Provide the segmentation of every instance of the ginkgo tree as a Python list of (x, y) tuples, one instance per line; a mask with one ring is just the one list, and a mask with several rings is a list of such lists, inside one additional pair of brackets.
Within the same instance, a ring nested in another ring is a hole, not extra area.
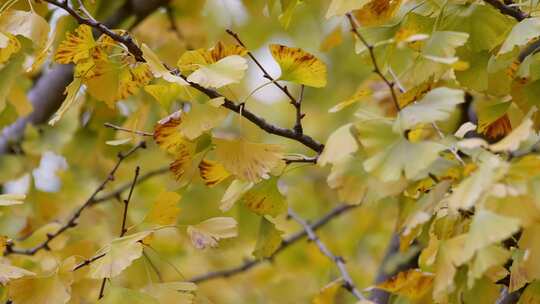
[(0, 2), (0, 196), (0, 302), (18, 304), (105, 303), (303, 303), (325, 304), (448, 303), (540, 303), (540, 134), (540, 88), (540, 17), (538, 1), (303, 0), (192, 0), (4, 0)]

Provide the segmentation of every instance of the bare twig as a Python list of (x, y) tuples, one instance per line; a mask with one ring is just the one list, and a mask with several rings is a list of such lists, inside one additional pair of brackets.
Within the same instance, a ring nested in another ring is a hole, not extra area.
[(122, 221), (122, 225), (121, 230), (120, 237), (123, 237), (127, 231), (126, 226), (128, 209), (129, 207), (129, 203), (131, 199), (136, 183), (137, 185), (137, 180), (139, 176), (140, 172), (140, 168), (138, 165), (135, 170), (134, 178), (133, 179), (127, 199), (123, 200), (124, 206), (123, 216)]
[(331, 252), (328, 248), (320, 239), (310, 225), (293, 210), (289, 208), (288, 214), (290, 218), (291, 218), (303, 227), (307, 234), (308, 238), (316, 244), (320, 252), (324, 254), (327, 258), (334, 262), (339, 270), (344, 283), (343, 287), (359, 300), (368, 300), (356, 287), (346, 268), (345, 261), (341, 256), (337, 256)]
[(103, 279), (101, 283), (98, 299), (99, 299), (103, 298), (104, 294), (105, 286), (107, 278), (103, 278)]
[[(128, 182), (119, 187), (115, 190), (101, 196), (97, 197), (92, 200), (91, 206), (117, 197), (122, 193), (130, 188), (132, 184), (131, 182)], [(140, 176), (137, 180), (137, 184), (141, 183), (155, 176), (167, 173), (169, 172), (169, 166), (159, 168), (148, 172)]]
[(118, 153), (118, 161), (108, 175), (95, 190), (82, 206), (80, 206), (64, 225), (59, 228), (56, 232), (47, 235), (47, 239), (35, 247), (28, 249), (15, 249), (13, 244), (7, 245), (5, 254), (7, 255), (11, 254), (32, 255), (43, 249), (50, 250), (49, 244), (57, 237), (67, 230), (76, 226), (77, 226), (77, 221), (84, 210), (92, 204), (95, 198), (105, 187), (109, 182), (114, 180), (114, 175), (123, 161), (138, 150), (138, 149), (147, 147), (145, 141), (141, 142), (125, 153)]
[(154, 137), (153, 136), (154, 134), (153, 133), (144, 131), (129, 129), (118, 126), (111, 123), (106, 122), (104, 125), (105, 127), (114, 129), (118, 131), (121, 131), (136, 134), (142, 136)]
[[(189, 281), (195, 283), (200, 283), (219, 278), (227, 278), (247, 271), (265, 261), (272, 260), (277, 255), (291, 245), (304, 238), (307, 234), (307, 230), (303, 229), (283, 240), (279, 248), (267, 259), (250, 259), (241, 264), (241, 265), (217, 271), (213, 271), (202, 275), (191, 278)], [(332, 219), (352, 210), (358, 206), (356, 205), (343, 204), (333, 209), (325, 215), (309, 225), (312, 231), (316, 230), (327, 224)]]
[(378, 75), (381, 79), (388, 87), (393, 101), (396, 109), (398, 112), (400, 109), (400, 107), (396, 93), (394, 89), (395, 85), (395, 82), (389, 80), (382, 72), (375, 56), (374, 46), (367, 41), (360, 33), (358, 29), (358, 26), (354, 18), (351, 13), (347, 13), (347, 17), (349, 21), (351, 28), (352, 33), (358, 38), (368, 51), (373, 67), (373, 72)]
[(286, 158), (282, 159), (284, 160), (286, 164), (297, 163), (313, 163), (313, 164), (317, 163), (318, 157), (299, 157), (295, 158)]
[(305, 87), (306, 86), (302, 85), (299, 99), (295, 102), (293, 104), (296, 110), (296, 124), (295, 122), (294, 128), (295, 132), (299, 134), (303, 134), (302, 118), (303, 119), (305, 115), (305, 114), (302, 113), (301, 107), (304, 95), (304, 91)]
[(289, 91), (287, 87), (280, 84), (273, 78), (256, 58), (251, 51), (249, 51), (245, 44), (243, 42), (240, 38), (238, 34), (227, 28), (226, 32), (236, 40), (238, 44), (239, 44), (247, 50), (248, 55), (263, 73), (263, 77), (273, 82), (275, 86), (279, 88), (291, 101), (292, 105), (293, 104), (297, 103), (296, 99)]
[(518, 21), (521, 21), (529, 17), (529, 15), (518, 8), (519, 7), (508, 6), (504, 3), (502, 1), (496, 0), (485, 0), (483, 1), (487, 3), (500, 11), (501, 13), (512, 17)]

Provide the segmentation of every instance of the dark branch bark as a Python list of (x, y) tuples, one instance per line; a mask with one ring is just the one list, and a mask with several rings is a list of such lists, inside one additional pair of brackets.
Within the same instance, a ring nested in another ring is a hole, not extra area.
[(520, 8), (508, 6), (501, 1), (497, 0), (484, 0), (485, 2), (499, 10), (501, 13), (512, 17), (518, 21), (521, 21), (529, 17), (529, 15), (519, 9)]
[[(195, 283), (200, 283), (219, 278), (227, 278), (247, 271), (265, 261), (271, 260), (281, 252), (293, 244), (307, 236), (307, 230), (303, 229), (283, 240), (280, 246), (269, 259), (250, 259), (238, 266), (212, 272), (191, 278), (189, 281)], [(313, 224), (310, 224), (311, 229), (314, 231), (327, 224), (332, 219), (352, 210), (358, 206), (354, 205), (343, 204), (333, 209), (328, 213), (314, 222)]]

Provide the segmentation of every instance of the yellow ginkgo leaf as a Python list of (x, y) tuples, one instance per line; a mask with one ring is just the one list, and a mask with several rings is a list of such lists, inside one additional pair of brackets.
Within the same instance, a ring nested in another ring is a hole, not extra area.
[(220, 210), (224, 212), (229, 210), (253, 185), (252, 182), (235, 179), (231, 183), (225, 192), (220, 202), (220, 207), (219, 205)]
[(12, 280), (18, 279), (27, 276), (35, 276), (35, 273), (29, 271), (25, 269), (7, 264), (3, 261), (1, 262), (0, 263), (0, 284), (4, 285), (8, 282)]
[(342, 280), (341, 278), (336, 280), (329, 283), (321, 289), (317, 295), (312, 299), (312, 304), (334, 304), (336, 303), (335, 299), (339, 290), (343, 287), (343, 278)]
[(434, 275), (430, 273), (423, 272), (418, 269), (411, 269), (399, 273), (388, 280), (377, 285), (376, 286), (377, 289), (381, 289), (398, 295), (413, 299), (418, 299), (424, 296), (433, 287)]
[(195, 297), (194, 293), (197, 289), (197, 287), (194, 283), (188, 282), (167, 282), (165, 283), (157, 283), (151, 284), (143, 289), (143, 291), (159, 301), (159, 303), (190, 304), (194, 303)]
[(209, 50), (210, 57), (212, 60), (212, 62), (217, 62), (222, 59), (229, 56), (236, 55), (243, 57), (247, 55), (247, 50), (242, 46), (238, 45), (224, 44), (223, 42), (219, 41), (213, 48)]
[(61, 304), (68, 303), (71, 297), (71, 286), (73, 282), (73, 274), (72, 270), (75, 265), (75, 260), (73, 256), (67, 259), (50, 274), (37, 276), (25, 277), (10, 282), (9, 286), (9, 296), (13, 303), (20, 304), (49, 304), (56, 303)]
[(3, 194), (1, 195), (0, 196), (0, 206), (6, 206), (22, 204), (24, 201), (26, 197), (26, 195), (22, 194)]
[(474, 258), (471, 263), (468, 274), (468, 281), (467, 283), (469, 288), (473, 287), (475, 280), (479, 279), (492, 267), (504, 265), (511, 256), (511, 252), (504, 248), (496, 245), (491, 245), (486, 247), (479, 250), (476, 254)]
[(180, 77), (172, 74), (163, 64), (158, 57), (147, 45), (143, 43), (141, 47), (143, 53), (143, 57), (146, 61), (150, 69), (155, 77), (160, 77), (167, 81), (172, 83), (176, 83), (180, 85), (189, 85), (186, 81)]
[(326, 14), (326, 18), (329, 18), (338, 15), (342, 15), (354, 10), (360, 9), (361, 8), (368, 3), (369, 3), (369, 0), (333, 0), (330, 4)]
[(98, 259), (91, 264), (89, 273), (90, 277), (97, 279), (108, 278), (114, 277), (118, 275), (125, 269), (135, 260), (139, 258), (142, 254), (142, 245), (139, 241), (150, 235), (152, 231), (145, 231), (114, 239), (113, 241), (102, 248), (94, 256), (103, 256), (102, 258)]
[(271, 144), (252, 143), (241, 138), (229, 140), (230, 139), (213, 138), (213, 142), (216, 147), (216, 155), (217, 161), (224, 165), (226, 170), (235, 175), (239, 178), (247, 181), (256, 182), (260, 181), (262, 177), (267, 177), (269, 172), (283, 162), (282, 159), (282, 150), (280, 146)]
[(331, 108), (328, 112), (333, 113), (343, 110), (345, 108), (358, 102), (366, 99), (373, 94), (372, 90), (365, 88), (361, 87), (356, 90), (356, 91), (352, 96), (337, 104)]
[(180, 132), (189, 140), (194, 140), (205, 132), (208, 131), (217, 126), (228, 116), (228, 112), (226, 109), (219, 106), (214, 106), (211, 100), (203, 104), (196, 102), (192, 102), (189, 112), (182, 112), (181, 117), (181, 122), (179, 126)]
[(18, 39), (13, 35), (8, 33), (4, 33), (0, 32), (0, 64), (4, 63), (9, 60), (9, 59), (13, 54), (18, 52), (20, 50), (21, 46), (21, 45)]
[(155, 201), (150, 210), (145, 217), (143, 222), (153, 225), (163, 226), (172, 225), (176, 223), (177, 219), (180, 209), (177, 205), (181, 198), (181, 196), (175, 192), (161, 192), (157, 197)]
[(275, 251), (279, 248), (282, 242), (282, 237), (280, 236), (284, 233), (276, 229), (275, 225), (264, 217), (262, 217), (260, 225), (258, 238), (253, 252), (253, 256), (258, 259), (268, 258), (272, 256)]
[(169, 167), (175, 176), (176, 180), (181, 180), (186, 174), (188, 172), (192, 171), (193, 164), (193, 160), (195, 149), (195, 145), (191, 143), (179, 146), (175, 156), (175, 160), (171, 163)]
[(494, 152), (510, 151), (514, 151), (518, 149), (521, 143), (529, 138), (533, 133), (533, 121), (527, 117), (518, 127), (511, 131), (508, 135), (498, 142), (489, 146), (489, 149)]
[(146, 293), (139, 291), (122, 287), (116, 286), (110, 286), (106, 291), (103, 298), (102, 298), (96, 303), (101, 304), (114, 304), (119, 303), (142, 304), (154, 304), (167, 303), (165, 302), (160, 302), (154, 297)]
[(198, 249), (203, 249), (209, 247), (216, 247), (220, 239), (232, 238), (237, 236), (237, 223), (234, 218), (226, 217), (216, 217), (204, 221), (196, 225), (191, 225), (187, 227), (187, 232), (191, 239), (193, 245)]
[(165, 110), (169, 110), (174, 101), (181, 99), (186, 89), (176, 83), (168, 83), (164, 84), (152, 84), (144, 86), (144, 90), (157, 100), (162, 106)]
[(274, 217), (286, 212), (287, 206), (284, 196), (279, 191), (277, 183), (278, 178), (274, 177), (267, 180), (264, 180), (255, 185), (243, 195), (242, 200), (246, 207), (253, 212), (259, 215), (269, 215)]
[(299, 48), (294, 48), (276, 44), (270, 45), (270, 50), (273, 57), (279, 65), (281, 70), (281, 75), (279, 79), (318, 88), (326, 86), (327, 70), (325, 63), (320, 60), (313, 55)]
[(78, 93), (82, 85), (82, 82), (80, 78), (75, 78), (66, 88), (64, 93), (66, 96), (62, 104), (59, 109), (55, 112), (49, 121), (49, 125), (54, 126), (58, 122), (71, 106), (75, 103), (77, 99)]
[(209, 49), (200, 49), (188, 51), (184, 52), (178, 61), (177, 65), (181, 71), (190, 73), (196, 70), (202, 65), (207, 65), (215, 63), (224, 58), (229, 56), (236, 55), (243, 57), (247, 54), (247, 50), (243, 47), (239, 45), (231, 45), (225, 44), (220, 41), (213, 48)]
[(203, 159), (199, 164), (200, 175), (206, 185), (211, 187), (216, 185), (228, 178), (231, 174), (227, 171), (223, 165), (218, 162), (213, 161), (208, 159)]
[(96, 45), (96, 41), (94, 40), (91, 27), (87, 25), (80, 25), (75, 31), (66, 35), (66, 39), (62, 41), (58, 48), (56, 52), (55, 57), (56, 62), (63, 64), (76, 63), (80, 62), (81, 60), (88, 59), (91, 55), (91, 51)]
[(354, 13), (356, 20), (363, 26), (374, 26), (382, 24), (386, 22), (393, 17), (397, 10), (400, 6), (402, 0), (372, 0)]
[(246, 59), (238, 55), (231, 55), (211, 64), (202, 66), (188, 76), (187, 80), (190, 82), (196, 83), (206, 88), (220, 88), (227, 85), (240, 82), (240, 81), (244, 76), (248, 66)]
[(184, 150), (193, 144), (184, 137), (181, 132), (180, 125), (182, 121), (182, 111), (177, 111), (161, 120), (155, 125), (154, 130), (153, 137), (158, 146), (167, 152), (173, 155), (177, 155), (180, 151)]
[(321, 166), (325, 166), (327, 164), (334, 164), (339, 162), (352, 154), (358, 150), (358, 145), (357, 141), (351, 132), (352, 126), (351, 124), (346, 124), (333, 132), (329, 137), (323, 151), (318, 159), (317, 163)]
[(38, 51), (44, 48), (46, 45), (50, 28), (49, 23), (44, 18), (32, 11), (9, 10), (4, 12), (0, 16), (0, 32), (9, 33), (16, 36), (19, 35), (29, 39), (35, 46)]

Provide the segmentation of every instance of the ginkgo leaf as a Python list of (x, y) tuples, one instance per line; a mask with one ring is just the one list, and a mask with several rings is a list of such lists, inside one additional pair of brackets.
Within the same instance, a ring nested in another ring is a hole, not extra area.
[(141, 46), (143, 53), (143, 57), (146, 61), (155, 77), (160, 77), (167, 81), (172, 83), (176, 83), (180, 85), (189, 85), (186, 81), (180, 77), (172, 74), (162, 63), (159, 58), (144, 42)]
[(462, 254), (466, 236), (467, 235), (463, 234), (441, 242), (441, 243), (436, 254), (435, 277), (433, 284), (433, 297), (435, 301), (442, 301), (445, 297), (445, 295), (449, 294), (455, 290), (454, 277), (457, 271), (457, 266), (462, 259)]
[(174, 101), (179, 100), (184, 92), (185, 94), (185, 88), (175, 83), (168, 83), (164, 84), (152, 84), (144, 86), (144, 90), (157, 100), (161, 104), (164, 109), (169, 110)]
[(479, 250), (478, 250), (473, 260), (472, 260), (468, 275), (468, 283), (469, 288), (472, 288), (475, 280), (479, 279), (483, 276), (486, 271), (495, 266), (504, 265), (511, 255), (510, 251), (506, 249), (496, 245), (490, 245)]
[(424, 296), (432, 287), (434, 279), (434, 274), (423, 272), (418, 269), (412, 269), (400, 272), (386, 281), (376, 285), (376, 289), (381, 289), (398, 295), (413, 299), (418, 299)]
[(202, 249), (209, 247), (216, 247), (220, 239), (232, 238), (237, 236), (237, 223), (234, 218), (226, 217), (216, 217), (204, 221), (196, 225), (191, 225), (187, 227), (187, 232), (195, 248)]
[(24, 203), (24, 201), (26, 197), (26, 195), (22, 194), (1, 194), (0, 197), (0, 206), (5, 206), (18, 205)]
[(341, 278), (336, 280), (329, 283), (321, 289), (318, 293), (312, 300), (312, 304), (334, 304), (336, 303), (335, 299), (339, 290), (342, 288), (343, 284), (343, 278), (342, 280)]
[(135, 290), (117, 286), (109, 286), (106, 291), (103, 298), (102, 298), (96, 303), (101, 304), (131, 303), (136, 304), (158, 304), (162, 303), (157, 299), (146, 293)]
[(330, 113), (334, 113), (343, 110), (343, 109), (360, 101), (366, 99), (374, 93), (371, 90), (363, 88), (359, 88), (352, 96), (337, 104), (327, 111)]
[(114, 239), (114, 240), (99, 250), (94, 256), (98, 256), (103, 255), (103, 257), (93, 262), (90, 266), (89, 276), (96, 279), (109, 278), (117, 276), (125, 269), (130, 266), (132, 262), (141, 257), (143, 249), (140, 241), (151, 234), (151, 231), (145, 231)]
[(146, 215), (143, 222), (146, 223), (155, 225), (162, 226), (172, 225), (176, 223), (177, 219), (180, 209), (177, 205), (181, 198), (181, 196), (175, 192), (161, 192), (157, 197), (149, 212)]
[(194, 293), (198, 287), (193, 283), (189, 282), (167, 282), (165, 283), (154, 283), (144, 288), (144, 292), (148, 294), (159, 301), (159, 303), (184, 304), (190, 304), (194, 303), (195, 299)]
[(21, 46), (21, 45), (17, 38), (13, 35), (8, 33), (4, 33), (0, 32), (0, 64), (2, 64), (9, 60), (12, 55), (20, 50)]
[(273, 57), (279, 65), (281, 70), (281, 75), (279, 79), (318, 88), (326, 86), (327, 69), (325, 63), (324, 63), (313, 55), (299, 48), (294, 48), (276, 44), (269, 45), (269, 47)]
[(482, 159), (477, 170), (470, 175), (455, 188), (454, 188), (452, 193), (448, 199), (448, 203), (449, 207), (455, 210), (462, 209), (466, 210), (472, 207), (490, 188), (498, 179), (502, 178), (507, 169), (507, 164), (495, 156), (492, 156)]
[(330, 4), (326, 14), (326, 18), (329, 18), (338, 15), (342, 15), (351, 11), (362, 8), (363, 6), (369, 2), (369, 0), (333, 0)]
[(520, 227), (520, 220), (518, 219), (499, 215), (493, 212), (486, 210), (478, 210), (475, 214), (468, 233), (463, 250), (462, 260), (457, 263), (461, 264), (467, 261), (480, 249), (508, 238), (518, 231)]
[(526, 18), (513, 27), (503, 44), (499, 50), (499, 55), (511, 51), (515, 46), (519, 46), (523, 45), (527, 43), (534, 38), (538, 37), (540, 33), (540, 17), (534, 17), (532, 18)]
[(489, 146), (489, 149), (494, 152), (510, 151), (514, 151), (518, 149), (521, 143), (529, 138), (533, 131), (533, 123), (530, 118), (526, 118), (518, 127), (511, 131), (508, 135), (498, 142)]
[(287, 208), (287, 205), (284, 196), (279, 191), (277, 183), (278, 178), (274, 177), (267, 180), (264, 180), (256, 184), (243, 195), (242, 200), (246, 207), (253, 212), (259, 215), (269, 215), (274, 217), (285, 212)]
[(206, 88), (220, 88), (227, 85), (240, 82), (244, 76), (248, 66), (246, 59), (238, 55), (231, 55), (209, 65), (201, 66), (195, 71), (188, 76), (187, 80), (190, 82), (196, 83)]
[(13, 35), (20, 35), (26, 37), (35, 45), (38, 50), (44, 48), (47, 42), (50, 28), (49, 23), (44, 18), (32, 11), (8, 10), (3, 12), (0, 17), (0, 32), (9, 33)]
[(393, 17), (396, 12), (399, 8), (402, 0), (372, 0), (360, 9), (354, 12), (354, 15), (357, 21), (363, 26), (374, 26), (382, 24), (386, 22)]
[(280, 246), (282, 242), (282, 238), (281, 236), (283, 232), (279, 231), (272, 222), (263, 217), (261, 219), (257, 241), (253, 252), (253, 256), (258, 259), (268, 258), (272, 256), (274, 253)]
[(18, 267), (11, 265), (8, 264), (3, 261), (1, 262), (0, 263), (0, 284), (4, 285), (10, 281), (13, 280), (21, 278), (27, 276), (35, 276), (35, 273), (34, 273), (23, 268)]
[(55, 112), (49, 121), (49, 125), (54, 126), (70, 108), (76, 101), (77, 97), (82, 85), (82, 82), (80, 78), (75, 78), (66, 88), (64, 93), (66, 96), (62, 104), (59, 109)]
[(346, 124), (335, 131), (330, 135), (325, 145), (325, 147), (318, 159), (317, 162), (320, 166), (324, 166), (329, 163), (334, 164), (345, 158), (358, 150), (358, 144), (355, 138), (351, 132), (352, 124)]
[(426, 42), (425, 46), (423, 47), (422, 52), (423, 56), (428, 59), (433, 61), (445, 64), (452, 64), (457, 62), (459, 58), (455, 56), (455, 50), (456, 48), (465, 44), (469, 37), (467, 33), (460, 32), (444, 31), (435, 31), (431, 36)]
[(186, 176), (186, 173), (190, 172), (193, 166), (193, 161), (195, 145), (191, 143), (178, 146), (177, 151), (175, 155), (175, 160), (171, 163), (169, 167), (171, 171), (175, 176), (176, 180), (179, 180)]
[(155, 125), (154, 130), (153, 137), (158, 146), (167, 152), (172, 154), (176, 154), (184, 146), (189, 144), (189, 141), (183, 137), (180, 131), (181, 115), (182, 111), (178, 111), (173, 113), (167, 117), (161, 120)]
[(421, 100), (402, 109), (399, 113), (393, 127), (394, 131), (399, 133), (411, 129), (420, 124), (425, 124), (448, 119), (450, 115), (455, 109), (456, 105), (464, 102), (464, 91), (441, 87), (433, 90), (426, 94)]
[(91, 27), (83, 24), (76, 28), (75, 31), (66, 35), (66, 39), (62, 41), (58, 48), (56, 52), (55, 57), (56, 62), (63, 64), (76, 63), (80, 62), (81, 60), (88, 59), (91, 55), (91, 50), (96, 46), (96, 42), (93, 37)]
[(223, 165), (218, 162), (213, 161), (208, 159), (203, 159), (199, 164), (200, 177), (204, 180), (205, 185), (212, 187), (220, 183), (228, 178), (231, 174), (227, 171)]
[(71, 297), (71, 286), (73, 282), (73, 275), (72, 270), (75, 265), (75, 259), (71, 256), (49, 274), (37, 276), (25, 277), (9, 282), (9, 296), (13, 303), (20, 304), (61, 304), (68, 303)]
[(211, 100), (203, 104), (196, 102), (192, 102), (189, 112), (182, 112), (181, 117), (181, 122), (179, 126), (180, 132), (189, 140), (194, 140), (205, 132), (210, 130), (222, 123), (224, 119), (228, 116), (228, 112), (226, 109), (219, 106), (214, 106), (212, 100)]
[(256, 182), (260, 181), (262, 177), (267, 177), (270, 171), (282, 163), (282, 151), (281, 147), (277, 145), (256, 143), (249, 142), (241, 138), (229, 140), (230, 139), (213, 138), (212, 140), (216, 147), (215, 149), (217, 161), (221, 163), (227, 171), (235, 175), (239, 178), (247, 181)]
[(224, 212), (229, 210), (253, 185), (252, 182), (235, 179), (231, 183), (225, 192), (220, 202), (220, 207), (219, 205), (220, 210)]

